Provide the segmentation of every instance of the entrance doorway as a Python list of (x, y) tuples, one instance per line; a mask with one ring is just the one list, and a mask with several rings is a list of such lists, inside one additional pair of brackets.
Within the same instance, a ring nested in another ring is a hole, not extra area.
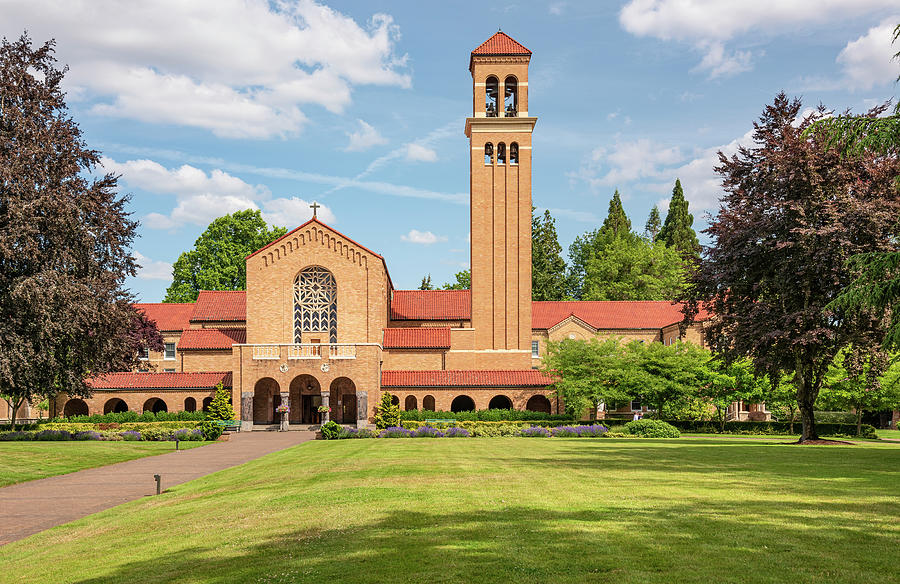
[(313, 375), (303, 374), (294, 378), (290, 385), (289, 391), (291, 410), (289, 418), (291, 423), (297, 424), (316, 425), (321, 424), (324, 417), (318, 410), (322, 403), (320, 383)]
[(356, 424), (357, 420), (357, 403), (355, 383), (347, 377), (341, 377), (334, 380), (331, 385), (330, 391), (332, 407), (332, 419), (341, 424)]

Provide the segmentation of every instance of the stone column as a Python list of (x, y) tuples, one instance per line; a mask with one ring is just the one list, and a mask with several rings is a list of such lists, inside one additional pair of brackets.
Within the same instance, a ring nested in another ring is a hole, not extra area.
[(368, 392), (364, 390), (356, 392), (357, 404), (357, 428), (364, 428), (368, 426)]
[[(330, 391), (321, 391), (322, 402), (322, 406), (329, 408), (330, 406)], [(323, 412), (321, 423), (324, 424), (330, 421), (330, 412)]]
[[(289, 412), (284, 414), (280, 414), (280, 431), (287, 431), (289, 428)], [(281, 405), (286, 405), (290, 408), (291, 405), (288, 392), (281, 392), (280, 395), (281, 401)]]
[(245, 391), (241, 393), (240, 415), (241, 421), (241, 431), (251, 431), (253, 428), (253, 391)]

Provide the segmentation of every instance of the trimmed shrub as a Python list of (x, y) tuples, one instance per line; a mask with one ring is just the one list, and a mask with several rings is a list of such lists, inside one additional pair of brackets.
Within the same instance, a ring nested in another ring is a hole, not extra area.
[(64, 430), (43, 430), (34, 433), (33, 438), (36, 441), (65, 441), (72, 440), (74, 434)]
[(387, 392), (383, 392), (381, 402), (378, 407), (377, 405), (375, 419), (376, 428), (381, 429), (396, 427), (400, 427), (401, 415), (401, 411), (398, 405), (392, 405), (392, 395)]
[(80, 441), (101, 440), (102, 436), (98, 432), (92, 431), (85, 431), (74, 434), (73, 439)]
[(379, 433), (378, 438), (408, 438), (416, 436), (416, 432), (397, 426), (386, 428)]
[(224, 427), (214, 420), (208, 420), (201, 423), (195, 431), (199, 431), (199, 432), (203, 439), (210, 441), (215, 441), (219, 439), (223, 433)]
[(460, 430), (470, 432), (473, 437), (500, 437), (521, 436), (522, 431), (528, 425), (519, 425), (511, 423), (498, 423), (500, 424), (479, 422), (477, 423), (469, 423), (469, 426), (457, 428)]
[(134, 411), (127, 412), (73, 416), (66, 418), (54, 418), (39, 424), (58, 423), (116, 423), (139, 422), (182, 421), (201, 421), (207, 418), (206, 413), (201, 411), (191, 412), (182, 411), (178, 412), (160, 412), (156, 413), (150, 412), (139, 413)]
[[(178, 441), (203, 441), (205, 438), (203, 430), (199, 427), (194, 429), (184, 429), (176, 430), (173, 435), (174, 439)], [(210, 423), (209, 421), (204, 423)]]
[(550, 437), (550, 432), (546, 428), (537, 426), (530, 426), (532, 427), (525, 428), (520, 431), (520, 435), (524, 437)]
[(624, 432), (632, 435), (649, 438), (677, 438), (681, 436), (679, 430), (670, 424), (661, 420), (644, 419), (630, 421), (624, 425)]
[(123, 440), (128, 441), (138, 441), (142, 440), (142, 436), (140, 432), (131, 430), (125, 431), (120, 433), (119, 435)]
[(457, 427), (451, 427), (444, 434), (445, 437), (452, 438), (466, 438), (471, 437), (470, 433), (465, 429)]
[(492, 422), (527, 421), (564, 422), (572, 422), (572, 416), (564, 414), (550, 414), (521, 410), (491, 409), (493, 410), (484, 410), (457, 412), (421, 410), (400, 411), (400, 419), (404, 421), (423, 421), (431, 419), (448, 419), (473, 422), (477, 421)]
[[(794, 433), (790, 433), (790, 423), (771, 421), (764, 422), (740, 421), (730, 421), (725, 423), (725, 434), (754, 435), (771, 435), (775, 434), (790, 435), (799, 435), (802, 426), (798, 420), (793, 423)], [(823, 423), (816, 422), (816, 428), (819, 435), (824, 436), (849, 435), (855, 438), (877, 438), (876, 429), (872, 425), (862, 424), (860, 433), (857, 437), (855, 424)], [(666, 421), (683, 432), (722, 434), (719, 423), (714, 422), (688, 421), (682, 420)]]
[(151, 427), (145, 429), (141, 432), (142, 440), (147, 441), (165, 441), (173, 439), (174, 430), (165, 428), (155, 428)]
[(332, 419), (325, 424), (321, 426), (322, 435), (325, 440), (329, 440), (338, 438), (343, 431), (343, 428)]

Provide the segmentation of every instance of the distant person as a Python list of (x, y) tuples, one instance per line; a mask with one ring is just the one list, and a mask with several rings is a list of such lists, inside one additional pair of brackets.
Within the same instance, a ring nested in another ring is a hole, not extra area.
[(633, 414), (633, 420), (636, 421), (640, 419), (640, 413), (637, 411), (636, 410)]

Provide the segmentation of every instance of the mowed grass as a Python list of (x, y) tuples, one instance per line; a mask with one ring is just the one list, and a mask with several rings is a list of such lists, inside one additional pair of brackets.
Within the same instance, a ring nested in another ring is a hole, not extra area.
[(879, 438), (887, 439), (900, 440), (900, 430), (888, 430), (880, 429), (876, 431)]
[[(46, 442), (0, 442), (0, 487), (12, 484), (130, 460), (147, 456), (159, 454), (174, 450), (174, 442), (133, 442), (129, 441), (103, 442), (98, 441)], [(205, 444), (201, 442), (180, 442), (180, 449), (191, 448)]]
[(0, 580), (7, 582), (155, 583), (396, 582), (708, 583), (713, 582), (895, 582), (900, 557), (900, 447), (876, 443), (848, 446), (800, 446), (771, 442), (685, 438), (675, 440), (555, 439), (501, 438), (313, 441), (180, 486), (158, 497), (148, 497), (5, 546), (0, 561)]

